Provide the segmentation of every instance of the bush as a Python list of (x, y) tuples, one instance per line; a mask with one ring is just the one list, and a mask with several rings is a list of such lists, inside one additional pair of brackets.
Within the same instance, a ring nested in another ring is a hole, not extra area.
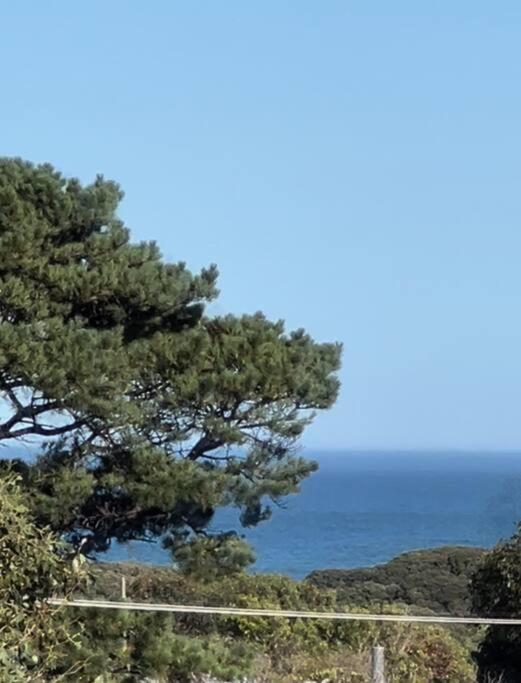
[[(64, 647), (74, 646), (75, 642), (71, 634), (71, 624), (67, 621), (64, 612), (48, 605), (48, 600), (54, 593), (67, 594), (81, 578), (81, 572), (65, 557), (63, 548), (52, 534), (35, 526), (28, 513), (14, 475), (6, 473), (0, 479), (0, 681), (10, 683), (45, 680), (59, 663)], [(74, 672), (78, 669), (79, 661), (74, 662)]]
[[(521, 618), (521, 533), (517, 532), (509, 541), (499, 544), (492, 550), (486, 554), (472, 581), (473, 609), (482, 616), (510, 618)], [(521, 680), (521, 633), (519, 627), (493, 626), (488, 628), (475, 656), (478, 666), (478, 680), (484, 683), (495, 680), (505, 683), (516, 683)]]

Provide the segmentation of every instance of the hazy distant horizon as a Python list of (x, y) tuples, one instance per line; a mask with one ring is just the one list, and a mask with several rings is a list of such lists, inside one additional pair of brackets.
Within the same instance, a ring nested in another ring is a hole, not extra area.
[(339, 455), (349, 453), (369, 454), (378, 453), (409, 454), (432, 454), (436, 453), (443, 454), (475, 454), (490, 455), (499, 454), (521, 455), (521, 446), (518, 448), (496, 448), (492, 447), (482, 448), (430, 447), (426, 446), (410, 447), (404, 447), (404, 448), (388, 446), (382, 447), (359, 447), (349, 446), (327, 447), (302, 445), (300, 451), (308, 455), (313, 451), (323, 454)]
[[(433, 447), (423, 446), (402, 448), (398, 447), (365, 447), (343, 446), (330, 447), (312, 446), (301, 443), (297, 448), (296, 453), (308, 458), (335, 456), (339, 457), (353, 455), (366, 456), (387, 454), (392, 455), (414, 456), (431, 455), (435, 454), (452, 456), (456, 455), (499, 456), (521, 456), (521, 448), (471, 448)], [(0, 457), (7, 456), (11, 453), (22, 455), (29, 455), (37, 453), (41, 449), (41, 445), (36, 442), (29, 444), (23, 444), (5, 441), (0, 444)]]

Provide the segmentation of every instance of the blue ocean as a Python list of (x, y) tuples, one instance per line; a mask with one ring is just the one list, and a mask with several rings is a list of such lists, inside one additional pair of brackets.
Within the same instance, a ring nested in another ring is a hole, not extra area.
[[(308, 452), (304, 454), (319, 461), (320, 469), (304, 483), (299, 494), (287, 498), (281, 508), (276, 508), (271, 519), (252, 529), (239, 529), (235, 510), (223, 510), (212, 523), (215, 529), (237, 528), (254, 546), (258, 559), (252, 570), (259, 572), (280, 572), (295, 578), (302, 578), (314, 569), (359, 567), (382, 563), (405, 551), (447, 545), (490, 546), (512, 534), (521, 518), (521, 453), (465, 452), (391, 452), (381, 451), (361, 452), (348, 451), (326, 453)], [(165, 564), (170, 562), (169, 556), (156, 544), (130, 544), (112, 549), (110, 558)]]

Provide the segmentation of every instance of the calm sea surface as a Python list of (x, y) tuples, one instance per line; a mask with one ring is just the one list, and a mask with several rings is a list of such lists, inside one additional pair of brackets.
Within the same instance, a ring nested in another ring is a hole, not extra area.
[[(251, 530), (241, 530), (256, 549), (257, 557), (254, 572), (280, 572), (299, 578), (318, 568), (366, 566), (386, 561), (404, 551), (450, 544), (488, 546), (511, 535), (521, 517), (521, 453), (414, 452), (366, 452), (308, 453), (320, 462), (320, 469), (304, 483), (301, 493), (286, 500), (284, 509), (276, 509), (271, 520)], [(156, 545), (131, 544), (111, 550), (111, 559), (127, 559), (155, 563), (169, 563), (169, 556)], [(214, 529), (236, 528), (237, 513), (226, 509), (214, 520)]]

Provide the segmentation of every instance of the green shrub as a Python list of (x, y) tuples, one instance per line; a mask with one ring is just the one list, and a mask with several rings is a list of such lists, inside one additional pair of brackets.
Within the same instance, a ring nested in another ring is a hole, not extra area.
[[(46, 530), (38, 529), (31, 520), (14, 475), (7, 473), (0, 477), (0, 682), (11, 683), (45, 680), (58, 664), (62, 656), (63, 648), (76, 645), (71, 633), (71, 625), (64, 612), (48, 605), (47, 599), (56, 593), (66, 594), (81, 580), (81, 570), (64, 557), (64, 550), (54, 536)], [(76, 672), (79, 662), (75, 661), (74, 668)]]
[[(476, 612), (484, 616), (510, 618), (521, 618), (521, 532), (517, 532), (509, 541), (501, 543), (485, 555), (472, 581), (473, 606)], [(475, 654), (478, 667), (478, 680), (483, 683), (496, 680), (502, 683), (518, 683), (521, 679), (521, 633), (519, 627), (491, 626), (487, 631)]]

